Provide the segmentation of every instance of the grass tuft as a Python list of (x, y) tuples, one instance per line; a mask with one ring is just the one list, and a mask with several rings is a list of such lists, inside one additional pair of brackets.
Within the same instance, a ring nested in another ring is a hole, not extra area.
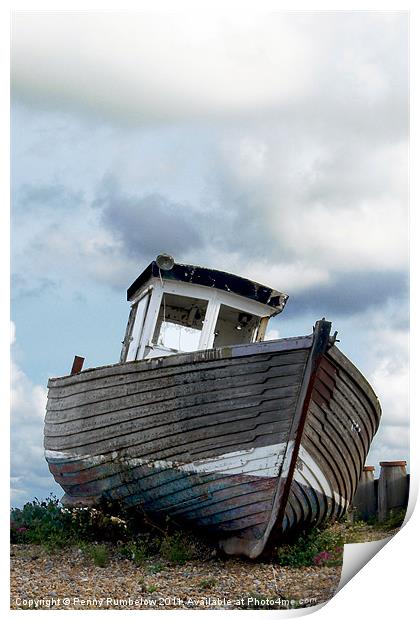
[(161, 557), (174, 564), (182, 565), (192, 558), (193, 552), (189, 544), (184, 541), (184, 536), (181, 532), (166, 535), (162, 540), (160, 548)]
[(331, 526), (324, 528), (315, 528), (306, 533), (299, 536), (294, 543), (282, 545), (277, 549), (277, 558), (280, 565), (298, 568), (308, 566), (336, 566), (341, 565), (342, 561), (344, 544), (344, 538), (341, 529), (336, 523)]
[(109, 565), (109, 551), (105, 545), (91, 544), (83, 545), (82, 548), (83, 553), (92, 560), (95, 566), (101, 567), (105, 567)]

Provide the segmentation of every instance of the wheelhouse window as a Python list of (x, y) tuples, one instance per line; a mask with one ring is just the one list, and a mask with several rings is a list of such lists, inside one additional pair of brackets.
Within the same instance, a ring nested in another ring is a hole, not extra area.
[(214, 347), (218, 347), (239, 344), (246, 344), (254, 341), (256, 336), (260, 321), (260, 317), (246, 313), (225, 305), (221, 304), (215, 328), (214, 336)]
[(198, 350), (208, 303), (207, 300), (176, 295), (174, 294), (165, 293), (163, 294), (152, 342), (158, 349), (162, 349), (168, 351), (181, 351), (186, 352)]

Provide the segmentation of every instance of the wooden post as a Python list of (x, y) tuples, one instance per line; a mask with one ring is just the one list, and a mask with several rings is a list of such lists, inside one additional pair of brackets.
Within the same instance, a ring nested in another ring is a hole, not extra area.
[(269, 316), (261, 318), (259, 326), (257, 331), (256, 342), (260, 342), (264, 340), (265, 335), (268, 324), (270, 317)]
[(71, 375), (81, 372), (85, 358), (79, 356), (75, 356), (74, 359), (71, 371)]
[(378, 488), (378, 517), (379, 521), (384, 521), (389, 516), (390, 511), (404, 509), (407, 507), (408, 499), (408, 479), (406, 471), (406, 461), (390, 461), (388, 462), (380, 462), (381, 470)]
[(356, 518), (360, 518), (366, 520), (370, 517), (376, 517), (377, 511), (377, 499), (374, 475), (375, 467), (371, 466), (364, 466), (352, 503), (356, 513)]

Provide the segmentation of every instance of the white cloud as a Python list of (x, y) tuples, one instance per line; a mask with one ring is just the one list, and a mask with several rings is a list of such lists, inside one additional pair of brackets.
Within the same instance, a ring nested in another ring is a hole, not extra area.
[(279, 330), (275, 329), (268, 329), (266, 333), (265, 340), (276, 340), (280, 338), (281, 336)]
[(376, 466), (382, 460), (409, 460), (410, 417), (409, 392), (409, 333), (408, 328), (399, 326), (396, 320), (400, 308), (396, 303), (393, 312), (389, 307), (375, 313), (365, 331), (366, 362), (369, 368), (368, 377), (380, 401), (382, 409), (382, 416), (379, 430), (373, 441), (368, 458), (368, 463)]
[(310, 98), (316, 115), (316, 105), (327, 91), (334, 108), (348, 108), (351, 119), (354, 107), (365, 106), (367, 117), (373, 106), (400, 100), (401, 92), (399, 86), (404, 78), (401, 56), (401, 32), (407, 32), (407, 16), (396, 13), (392, 19), (380, 13), (323, 13), (313, 14), (269, 13), (247, 14), (235, 12), (234, 16), (221, 16), (214, 13), (163, 13), (18, 12), (13, 16), (12, 63), (14, 89), (19, 96), (33, 102), (76, 109), (129, 122), (214, 116), (229, 117), (241, 115), (259, 116), (283, 109), (286, 114)]
[(378, 361), (378, 365), (372, 375), (372, 381), (378, 394), (380, 394), (384, 413), (383, 423), (387, 425), (397, 426), (402, 424), (407, 425), (408, 421), (409, 370), (408, 367), (408, 361), (399, 363), (393, 358), (392, 349), (389, 354)]
[(255, 263), (251, 262), (247, 267), (247, 276), (256, 281), (267, 285), (272, 284), (273, 288), (280, 285), (283, 292), (287, 292), (293, 290), (294, 294), (311, 287), (329, 282), (329, 275), (328, 270), (315, 266), (311, 263), (297, 260), (289, 263), (278, 263), (270, 264), (261, 260)]
[(239, 13), (233, 19), (207, 15), (192, 14), (52, 13), (19, 13), (14, 15), (13, 38), (13, 79), (17, 92), (24, 97), (77, 108), (106, 114), (111, 117), (142, 123), (144, 119), (180, 118), (254, 110), (258, 107), (277, 104), (302, 90), (302, 75), (311, 76), (305, 62), (305, 40), (291, 28), (287, 18), (261, 16), (252, 21)]
[(21, 504), (32, 499), (37, 493), (43, 497), (47, 496), (51, 491), (59, 489), (49, 472), (44, 456), (43, 443), (43, 427), (47, 397), (47, 391), (43, 386), (33, 384), (15, 362), (12, 359), (11, 366), (11, 497), (12, 505)]
[(344, 271), (405, 270), (408, 263), (408, 227), (407, 223), (408, 185), (407, 177), (408, 157), (406, 136), (390, 142), (385, 131), (376, 135), (379, 142), (356, 139), (352, 128), (347, 126), (345, 118), (339, 131), (333, 128), (318, 136), (307, 135), (308, 125), (294, 121), (290, 124), (280, 116), (269, 126), (247, 127), (247, 139), (243, 137), (244, 130), (230, 130), (219, 143), (219, 178), (213, 181), (221, 187), (220, 204), (231, 204), (238, 214), (238, 221), (246, 222), (250, 218), (259, 223), (258, 231), (265, 232), (267, 252), (287, 260), (294, 267), (297, 262), (305, 263), (308, 270), (327, 273), (333, 269)]
[(315, 264), (327, 265), (333, 263), (335, 269), (347, 270), (380, 269), (404, 269), (407, 264), (407, 246), (406, 207), (382, 199), (368, 204), (362, 202), (349, 209), (342, 210), (327, 207), (323, 204), (314, 204), (308, 209), (304, 209), (292, 219), (283, 220), (278, 227), (279, 242), (286, 238), (289, 246), (303, 245), (305, 254), (312, 259)]

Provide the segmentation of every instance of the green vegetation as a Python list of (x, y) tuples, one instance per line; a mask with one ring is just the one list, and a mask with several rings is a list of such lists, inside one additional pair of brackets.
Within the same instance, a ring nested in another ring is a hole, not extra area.
[(391, 510), (387, 519), (379, 524), (380, 527), (386, 531), (392, 530), (401, 527), (403, 523), (405, 518), (406, 510), (404, 509), (397, 510)]
[(336, 566), (342, 564), (342, 559), (344, 543), (344, 539), (342, 531), (335, 523), (333, 526), (322, 528), (315, 528), (306, 533), (299, 536), (293, 544), (281, 545), (277, 551), (278, 562), (283, 566), (297, 567), (317, 565), (318, 566)]
[(62, 548), (83, 541), (87, 542), (100, 541), (114, 542), (128, 537), (127, 525), (121, 519), (109, 515), (102, 511), (85, 508), (66, 509), (61, 506), (58, 499), (51, 495), (46, 500), (40, 501), (36, 498), (31, 502), (26, 503), (22, 509), (12, 507), (11, 514), (11, 543), (29, 543), (40, 544), (51, 550), (55, 548)]
[(109, 563), (109, 553), (107, 547), (104, 545), (91, 544), (84, 546), (83, 551), (93, 562), (95, 566), (102, 567), (106, 567)]
[(150, 534), (145, 534), (143, 535), (139, 535), (134, 539), (123, 545), (119, 550), (122, 556), (133, 561), (137, 566), (142, 566), (150, 558), (154, 556), (158, 551), (160, 543), (160, 539), (156, 541), (156, 537), (153, 538)]
[[(16, 544), (33, 544), (42, 545), (50, 552), (69, 546), (78, 546), (98, 566), (106, 566), (109, 560), (110, 545), (123, 557), (131, 561), (137, 566), (147, 566), (151, 574), (161, 572), (167, 563), (182, 565), (195, 557), (211, 557), (211, 546), (195, 538), (191, 533), (180, 531), (178, 525), (167, 519), (163, 527), (134, 512), (119, 513), (115, 506), (107, 505), (99, 509), (83, 508), (63, 508), (55, 496), (51, 495), (42, 501), (36, 499), (20, 508), (12, 508), (11, 513), (11, 543)], [(309, 566), (336, 566), (342, 564), (343, 544), (363, 542), (387, 535), (402, 525), (405, 514), (404, 510), (390, 512), (386, 521), (380, 523), (376, 520), (352, 521), (348, 515), (339, 521), (303, 532), (295, 539), (275, 550), (272, 558), (282, 566), (298, 567)], [(215, 585), (214, 580), (203, 579), (199, 587), (205, 590)]]
[(391, 511), (387, 519), (381, 523), (376, 519), (371, 519), (367, 521), (360, 520), (352, 521), (346, 516), (341, 520), (318, 527), (302, 533), (298, 538), (289, 544), (281, 545), (277, 550), (277, 559), (282, 566), (299, 567), (315, 565), (320, 566), (341, 566), (344, 544), (367, 542), (377, 538), (382, 533), (383, 537), (387, 536), (390, 531), (398, 528), (402, 525), (405, 515), (404, 509), (397, 511)]
[[(167, 520), (165, 530), (136, 514), (128, 512), (121, 516), (111, 514), (112, 510), (118, 513), (115, 507), (107, 505), (100, 509), (82, 508), (63, 508), (56, 497), (52, 495), (40, 502), (37, 498), (31, 502), (26, 503), (22, 508), (11, 508), (11, 544), (35, 544), (42, 545), (50, 551), (76, 545), (99, 566), (105, 566), (108, 561), (107, 547), (103, 543), (115, 545), (120, 555), (131, 560), (138, 566), (145, 564), (149, 559), (158, 556), (168, 562), (181, 565), (193, 557), (196, 552), (194, 545), (199, 543), (191, 536), (186, 540), (188, 534), (180, 532), (176, 525)], [(155, 572), (162, 570), (162, 564), (155, 564)]]
[(399, 509), (391, 509), (387, 517), (384, 521), (379, 521), (377, 517), (370, 517), (365, 521), (361, 519), (355, 522), (358, 524), (366, 526), (366, 525), (385, 532), (396, 529), (400, 528), (403, 524), (405, 517), (406, 513), (406, 509), (401, 508)]
[(404, 522), (406, 511), (405, 509), (398, 509), (396, 510), (391, 510), (387, 518), (383, 521), (379, 521), (376, 517), (367, 519), (366, 521), (361, 519), (351, 522), (345, 523), (344, 533), (345, 539), (345, 543), (354, 543), (365, 542), (370, 538), (366, 536), (371, 532), (382, 533), (384, 538), (389, 535), (389, 533), (400, 528)]
[(149, 572), (152, 574), (156, 574), (162, 572), (164, 569), (163, 565), (160, 563), (155, 563), (157, 564), (152, 564), (149, 568)]
[(161, 541), (160, 552), (163, 558), (174, 564), (184, 565), (186, 561), (191, 560), (193, 555), (191, 545), (184, 540), (185, 534), (183, 535), (180, 531), (167, 536)]
[(201, 580), (199, 584), (199, 588), (202, 590), (208, 590), (208, 589), (213, 587), (217, 584), (217, 580), (215, 578), (211, 577), (210, 578), (206, 578)]

